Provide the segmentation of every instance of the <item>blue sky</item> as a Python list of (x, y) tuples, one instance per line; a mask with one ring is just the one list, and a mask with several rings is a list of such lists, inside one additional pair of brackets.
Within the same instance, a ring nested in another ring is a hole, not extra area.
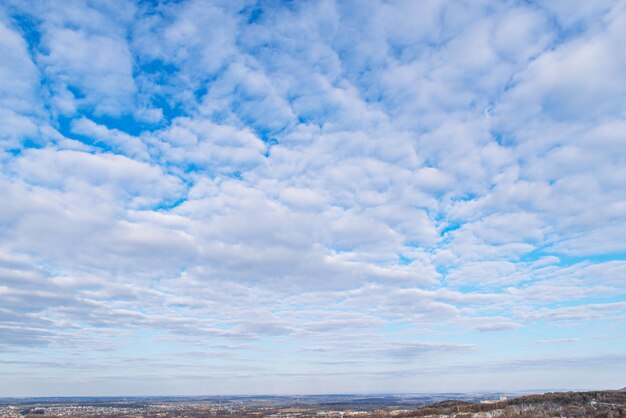
[(626, 5), (624, 1), (182, 1), (123, 2), (6, 0), (0, 9), (0, 396), (474, 391), (485, 390), (618, 388), (626, 385)]

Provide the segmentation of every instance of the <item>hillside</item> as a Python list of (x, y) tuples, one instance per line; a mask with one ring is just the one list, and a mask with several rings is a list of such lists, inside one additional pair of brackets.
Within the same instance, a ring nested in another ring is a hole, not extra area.
[(540, 395), (530, 395), (503, 401), (496, 401), (489, 403), (441, 402), (423, 407), (399, 416), (405, 417), (450, 417), (461, 418), (502, 417), (533, 417), (538, 418), (559, 416), (576, 417), (604, 417), (609, 418), (626, 417), (626, 391), (622, 389), (614, 391), (566, 392), (547, 393)]

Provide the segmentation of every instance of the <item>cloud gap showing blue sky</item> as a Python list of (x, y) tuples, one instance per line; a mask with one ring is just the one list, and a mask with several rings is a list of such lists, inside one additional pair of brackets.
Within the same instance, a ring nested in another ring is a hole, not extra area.
[(71, 0), (66, 2), (6, 0), (0, 9), (0, 396), (477, 391), (481, 390), (618, 388), (626, 385), (626, 18), (626, 1), (547, 1), (179, 1), (121, 2)]

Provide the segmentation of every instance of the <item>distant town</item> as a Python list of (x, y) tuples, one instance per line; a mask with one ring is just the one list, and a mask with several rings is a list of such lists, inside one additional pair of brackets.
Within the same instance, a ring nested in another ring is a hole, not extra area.
[(264, 418), (355, 417), (443, 417), (466, 418), (517, 417), (626, 417), (626, 390), (612, 391), (570, 392), (551, 392), (542, 394), (506, 393), (462, 394), (458, 393), (399, 395), (349, 395), (190, 397), (123, 397), (31, 398), (0, 398), (0, 417), (140, 417), (250, 417)]

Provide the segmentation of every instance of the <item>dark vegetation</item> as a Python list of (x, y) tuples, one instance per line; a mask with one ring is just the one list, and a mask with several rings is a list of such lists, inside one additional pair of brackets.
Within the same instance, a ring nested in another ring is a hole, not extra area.
[(492, 412), (492, 416), (509, 417), (535, 417), (539, 418), (548, 417), (604, 417), (609, 418), (626, 417), (626, 391), (592, 391), (590, 392), (562, 392), (523, 396), (509, 400), (490, 403), (471, 403), (459, 401), (446, 401), (426, 406), (397, 416), (405, 417), (452, 416), (456, 418), (472, 417), (482, 412)]

